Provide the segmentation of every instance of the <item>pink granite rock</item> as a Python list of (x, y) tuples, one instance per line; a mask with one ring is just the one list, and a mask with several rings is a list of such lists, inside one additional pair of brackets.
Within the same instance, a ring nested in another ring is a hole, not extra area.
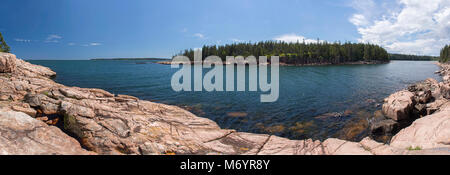
[(410, 115), (414, 105), (413, 100), (414, 94), (411, 92), (405, 90), (403, 91), (397, 92), (391, 95), (387, 98), (385, 99), (385, 103), (383, 104), (382, 109), (383, 113), (388, 117), (396, 121), (403, 120), (409, 118), (409, 114)]

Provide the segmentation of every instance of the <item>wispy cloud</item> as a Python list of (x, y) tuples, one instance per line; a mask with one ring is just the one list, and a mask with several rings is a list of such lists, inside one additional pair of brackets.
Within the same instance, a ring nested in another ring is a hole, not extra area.
[(229, 39), (233, 42), (238, 43), (244, 42), (244, 40), (236, 39), (237, 38), (235, 38)]
[(93, 46), (99, 46), (104, 44), (96, 42), (92, 42), (87, 44), (83, 44), (80, 46), (86, 46), (84, 47)]
[(18, 38), (15, 38), (14, 41), (18, 42), (22, 42), (27, 43), (31, 42), (31, 40)]
[(180, 31), (183, 33), (184, 33), (188, 32), (188, 29), (186, 28), (184, 28)]
[(89, 44), (91, 46), (98, 46), (103, 44), (101, 43), (94, 42)]
[(49, 43), (58, 43), (60, 39), (61, 39), (63, 38), (59, 35), (53, 34), (49, 35), (48, 36), (45, 40), (44, 42)]
[[(301, 42), (310, 43), (317, 43), (318, 41), (317, 39), (309, 39), (303, 36), (295, 34), (286, 34), (284, 35), (278, 36), (273, 39), (277, 41), (282, 41), (290, 43), (294, 43), (298, 42), (303, 43)], [(318, 42), (323, 42), (323, 40), (318, 40), (320, 41)]]
[(377, 1), (369, 0), (354, 0), (351, 5), (357, 12), (348, 20), (357, 27), (359, 34), (361, 35), (360, 42), (369, 42), (381, 45), (386, 48), (389, 52), (409, 54), (430, 55), (438, 55), (441, 48), (446, 44), (450, 43), (450, 1), (446, 0), (429, 0), (425, 1), (411, 0), (398, 0), (394, 1), (388, 0)]
[(196, 37), (200, 39), (205, 39), (205, 35), (200, 33), (196, 33), (195, 32), (194, 37)]
[(70, 46), (73, 46), (77, 44), (72, 42), (67, 44)]

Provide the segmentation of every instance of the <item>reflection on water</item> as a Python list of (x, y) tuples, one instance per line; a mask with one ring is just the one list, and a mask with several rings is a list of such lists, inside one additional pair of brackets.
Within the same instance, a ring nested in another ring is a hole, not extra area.
[(375, 111), (380, 109), (383, 99), (393, 92), (405, 88), (410, 84), (423, 80), (430, 77), (440, 79), (434, 72), (439, 68), (431, 62), (392, 61), (390, 64), (372, 65), (319, 66), (299, 67), (280, 67), (280, 99), (274, 103), (260, 103), (260, 92), (174, 92), (171, 88), (170, 83), (171, 75), (177, 71), (166, 65), (154, 64), (150, 62), (143, 64), (133, 61), (30, 61), (35, 64), (40, 64), (51, 68), (58, 73), (55, 81), (70, 86), (76, 86), (90, 88), (100, 88), (111, 92), (136, 96), (142, 99), (180, 106), (200, 116), (209, 118), (215, 121), (222, 127), (241, 131), (274, 134), (295, 139), (303, 139), (307, 138), (320, 139), (331, 137), (336, 137), (357, 140), (367, 135), (366, 130), (370, 119)]

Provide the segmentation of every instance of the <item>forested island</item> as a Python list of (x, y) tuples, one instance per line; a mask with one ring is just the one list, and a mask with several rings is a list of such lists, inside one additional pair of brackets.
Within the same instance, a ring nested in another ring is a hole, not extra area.
[(439, 58), (440, 57), (426, 56), (415, 55), (401, 54), (389, 54), (390, 60), (404, 60), (421, 61), (429, 61), (438, 60)]
[[(224, 62), (227, 56), (242, 56), (246, 57), (251, 55), (256, 56), (268, 56), (269, 61), (270, 63), (270, 56), (280, 56), (280, 63), (295, 65), (328, 64), (343, 64), (360, 62), (371, 63), (380, 63), (389, 61), (389, 55), (385, 49), (377, 45), (360, 43), (352, 43), (348, 42), (344, 43), (330, 43), (326, 42), (308, 43), (302, 42), (290, 43), (279, 41), (263, 41), (265, 42), (251, 43), (237, 43), (218, 46), (216, 45), (206, 45), (202, 47), (202, 53), (203, 59), (209, 56), (214, 55), (219, 56)], [(192, 61), (194, 57), (194, 49), (188, 49), (177, 55), (188, 56)]]

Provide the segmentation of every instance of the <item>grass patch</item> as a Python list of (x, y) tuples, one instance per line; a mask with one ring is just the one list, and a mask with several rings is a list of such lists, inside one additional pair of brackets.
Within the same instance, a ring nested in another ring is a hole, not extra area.
[(50, 97), (50, 96), (48, 91), (42, 91), (44, 92), (40, 92), (48, 97)]
[(421, 150), (423, 149), (419, 146), (413, 147), (411, 146), (407, 148), (409, 151), (416, 151)]

